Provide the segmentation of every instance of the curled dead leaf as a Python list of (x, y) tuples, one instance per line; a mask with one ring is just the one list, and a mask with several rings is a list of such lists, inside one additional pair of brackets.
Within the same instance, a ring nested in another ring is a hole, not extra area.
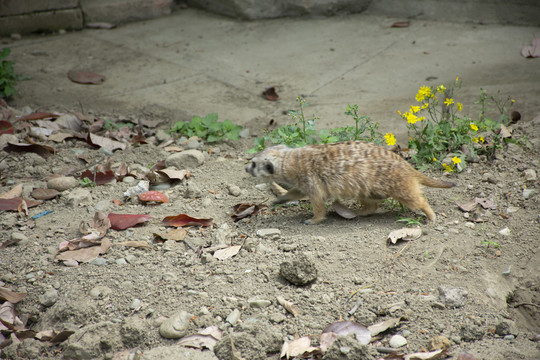
[(231, 246), (224, 249), (220, 249), (215, 251), (213, 256), (217, 259), (220, 260), (224, 260), (234, 256), (239, 252), (242, 246), (240, 245), (233, 245), (235, 246)]
[(174, 216), (168, 216), (164, 218), (162, 222), (166, 226), (182, 227), (187, 226), (210, 226), (212, 223), (212, 219), (197, 219), (185, 214), (181, 214)]
[(422, 235), (422, 229), (418, 227), (416, 228), (403, 228), (396, 230), (392, 231), (388, 236), (388, 241), (389, 239), (392, 244), (396, 244), (398, 240), (414, 240), (418, 238)]
[(279, 303), (281, 305), (290, 313), (295, 317), (296, 317), (300, 314), (299, 313), (298, 309), (295, 304), (291, 302), (286, 300), (282, 297), (281, 296), (277, 296), (277, 300)]

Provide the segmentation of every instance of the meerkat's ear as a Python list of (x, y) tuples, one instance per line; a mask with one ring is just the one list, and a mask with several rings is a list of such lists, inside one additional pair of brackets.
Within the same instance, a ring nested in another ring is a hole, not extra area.
[(273, 174), (274, 172), (274, 167), (272, 163), (271, 162), (267, 162), (266, 164), (265, 162), (264, 168), (268, 173)]

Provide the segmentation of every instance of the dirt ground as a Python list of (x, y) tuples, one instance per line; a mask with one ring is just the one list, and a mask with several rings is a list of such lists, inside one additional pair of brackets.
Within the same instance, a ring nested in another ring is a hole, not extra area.
[[(213, 349), (220, 359), (278, 359), (282, 342), (308, 335), (316, 347), (321, 333), (329, 324), (345, 319), (369, 326), (390, 319), (400, 319), (398, 324), (373, 338), (367, 349), (347, 338), (326, 353), (325, 359), (374, 359), (389, 355), (389, 338), (399, 333), (408, 343), (392, 350), (401, 355), (430, 350), (429, 340), (441, 334), (450, 344), (446, 357), (453, 360), (466, 351), (478, 359), (540, 359), (540, 253), (538, 249), (540, 212), (537, 171), (540, 163), (537, 151), (511, 144), (492, 161), (471, 164), (461, 173), (427, 172), (436, 179), (444, 176), (458, 185), (451, 189), (426, 189), (425, 194), (439, 218), (434, 224), (421, 219), (422, 236), (412, 241), (387, 242), (389, 232), (405, 226), (395, 221), (400, 217), (416, 218), (420, 215), (385, 204), (374, 216), (346, 220), (333, 213), (321, 225), (301, 225), (301, 221), (312, 216), (307, 202), (265, 210), (260, 214), (232, 223), (233, 206), (242, 203), (270, 205), (274, 195), (243, 170), (250, 159), (246, 151), (253, 143), (251, 136), (242, 140), (209, 145), (201, 141), (177, 140), (170, 144), (198, 152), (200, 164), (188, 163), (189, 178), (160, 186), (170, 202), (153, 206), (122, 195), (139, 182), (132, 177), (100, 186), (81, 188), (77, 182), (54, 198), (28, 210), (28, 217), (15, 211), (0, 212), (1, 242), (19, 241), (0, 250), (0, 286), (28, 295), (14, 306), (25, 328), (35, 331), (68, 330), (75, 332), (66, 340), (56, 344), (31, 337), (20, 342), (16, 339), (1, 350), (1, 357), (12, 359), (162, 359), (216, 359), (214, 353), (180, 347), (177, 339), (165, 339), (159, 332), (167, 318), (179, 318), (174, 330), (188, 336), (215, 324), (226, 336)], [(144, 170), (174, 155), (176, 150), (160, 146), (168, 141), (164, 125), (144, 128), (148, 143), (109, 153), (72, 137), (59, 143), (33, 136), (34, 141), (54, 147), (57, 153), (45, 158), (32, 152), (2, 152), (0, 194), (23, 183), (23, 198), (32, 199), (32, 190), (50, 186), (50, 175), (63, 173), (78, 177), (83, 169), (110, 159), (114, 171), (123, 162), (142, 177)], [(55, 260), (61, 242), (80, 237), (79, 223), (92, 221), (95, 213), (150, 214), (149, 222), (124, 230), (108, 230), (111, 247), (98, 258), (107, 260), (75, 264)], [(210, 227), (191, 226), (184, 240), (161, 240), (153, 234), (163, 234), (172, 228), (163, 226), (162, 218), (180, 214), (213, 219)], [(283, 277), (282, 263), (289, 263), (317, 277), (307, 285), (293, 285)], [(514, 124), (514, 137), (538, 138), (538, 118)], [(237, 255), (218, 261), (207, 248), (242, 245)], [(99, 118), (139, 122), (133, 117), (107, 114), (85, 115), (83, 129)], [(1, 135), (2, 141), (21, 142), (29, 130), (18, 123), (15, 135)], [(477, 198), (489, 200), (485, 210), (480, 204), (467, 213), (457, 207)], [(296, 318), (279, 303), (278, 296), (293, 303), (299, 309)], [(147, 246), (140, 248), (119, 244), (128, 241), (141, 241)], [(252, 135), (261, 134), (262, 128), (251, 128)], [(40, 218), (31, 218), (45, 211), (52, 211)], [(9, 340), (10, 330), (1, 334)]]

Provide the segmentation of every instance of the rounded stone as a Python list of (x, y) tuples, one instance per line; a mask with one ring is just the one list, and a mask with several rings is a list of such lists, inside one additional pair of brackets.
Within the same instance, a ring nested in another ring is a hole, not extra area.
[(44, 306), (49, 307), (53, 305), (57, 302), (58, 298), (58, 291), (52, 287), (48, 287), (45, 291), (39, 298), (40, 303)]
[(168, 339), (177, 339), (182, 337), (186, 335), (188, 331), (190, 324), (190, 319), (194, 316), (182, 310), (163, 322), (160, 327), (159, 331), (161, 336)]
[(165, 163), (166, 167), (175, 167), (178, 169), (186, 169), (196, 168), (200, 166), (204, 163), (205, 159), (204, 154), (200, 151), (194, 149), (190, 149), (177, 153), (171, 155), (166, 158)]
[(395, 335), (390, 338), (389, 343), (390, 347), (394, 348), (398, 348), (403, 346), (407, 344), (407, 341), (403, 336), (399, 335)]
[(308, 284), (316, 280), (317, 276), (317, 270), (314, 263), (304, 254), (301, 254), (294, 259), (290, 261), (286, 261), (280, 264), (280, 275), (293, 284), (300, 286)]
[(52, 189), (59, 191), (64, 191), (78, 186), (79, 182), (74, 177), (70, 177), (60, 176), (62, 177), (58, 177), (50, 179), (47, 183), (47, 188)]

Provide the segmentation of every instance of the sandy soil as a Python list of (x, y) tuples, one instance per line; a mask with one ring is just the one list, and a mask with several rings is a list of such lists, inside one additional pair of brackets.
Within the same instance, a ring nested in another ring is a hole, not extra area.
[[(220, 359), (278, 359), (282, 341), (308, 335), (317, 346), (321, 332), (331, 323), (346, 319), (368, 326), (390, 319), (400, 318), (399, 324), (374, 337), (367, 349), (347, 338), (327, 353), (325, 359), (375, 359), (387, 355), (390, 337), (399, 333), (408, 344), (393, 350), (402, 355), (430, 349), (429, 340), (441, 334), (450, 342), (447, 358), (455, 359), (465, 351), (480, 359), (538, 359), (540, 355), (540, 334), (539, 214), (538, 179), (529, 176), (540, 167), (538, 153), (512, 144), (489, 162), (471, 164), (464, 172), (445, 175), (438, 171), (428, 172), (432, 177), (447, 177), (458, 185), (451, 189), (426, 189), (426, 197), (439, 217), (436, 223), (421, 222), (422, 236), (414, 241), (387, 242), (389, 232), (405, 226), (395, 221), (400, 217), (416, 218), (420, 215), (385, 205), (374, 216), (346, 220), (333, 213), (323, 224), (307, 226), (300, 223), (312, 215), (307, 202), (265, 210), (260, 214), (232, 223), (233, 206), (240, 203), (270, 204), (274, 196), (269, 189), (261, 188), (244, 170), (252, 137), (235, 142), (212, 144), (190, 142), (202, 156), (203, 164), (189, 165), (190, 177), (162, 187), (170, 202), (152, 206), (122, 195), (139, 181), (123, 181), (82, 189), (78, 184), (28, 211), (28, 217), (11, 210), (0, 212), (1, 242), (19, 241), (0, 250), (0, 286), (28, 295), (15, 306), (25, 328), (33, 330), (74, 330), (67, 340), (54, 344), (31, 337), (2, 348), (2, 358), (127, 359), (216, 359), (211, 351), (189, 350), (160, 335), (163, 322), (185, 310), (185, 336), (215, 324), (226, 336), (214, 348)], [(175, 153), (158, 146), (168, 140), (163, 127), (144, 129), (150, 143), (117, 151), (111, 156), (79, 139), (69, 138), (60, 143), (33, 138), (56, 149), (56, 154), (45, 158), (30, 152), (2, 152), (0, 194), (23, 183), (23, 198), (32, 199), (32, 190), (46, 187), (51, 175), (69, 172), (75, 177), (90, 164), (111, 162), (114, 170), (123, 162), (139, 173)], [(106, 260), (69, 266), (55, 259), (60, 243), (80, 236), (79, 223), (92, 221), (95, 213), (150, 214), (151, 221), (122, 231), (108, 229), (111, 248), (99, 257)], [(170, 230), (162, 225), (162, 218), (183, 213), (198, 218), (212, 218), (211, 227), (190, 227), (184, 241), (158, 241), (154, 234), (163, 234)], [(301, 287), (283, 279), (281, 267), (286, 261), (302, 269), (314, 266), (317, 280)], [(221, 246), (242, 245), (237, 255), (220, 261), (204, 249)], [(492, 200), (492, 206), (465, 212), (457, 207), (477, 198)], [(514, 136), (536, 137), (533, 120), (516, 124)], [(300, 314), (295, 317), (279, 304), (277, 296), (295, 304)], [(142, 241), (147, 247), (137, 248), (119, 244), (126, 241)], [(127, 118), (116, 115), (103, 115), (115, 122)], [(14, 136), (21, 141), (26, 131), (19, 129)], [(189, 142), (177, 141), (171, 144), (186, 148)], [(36, 219), (30, 218), (45, 211), (53, 212)], [(279, 229), (261, 237), (265, 229)]]

